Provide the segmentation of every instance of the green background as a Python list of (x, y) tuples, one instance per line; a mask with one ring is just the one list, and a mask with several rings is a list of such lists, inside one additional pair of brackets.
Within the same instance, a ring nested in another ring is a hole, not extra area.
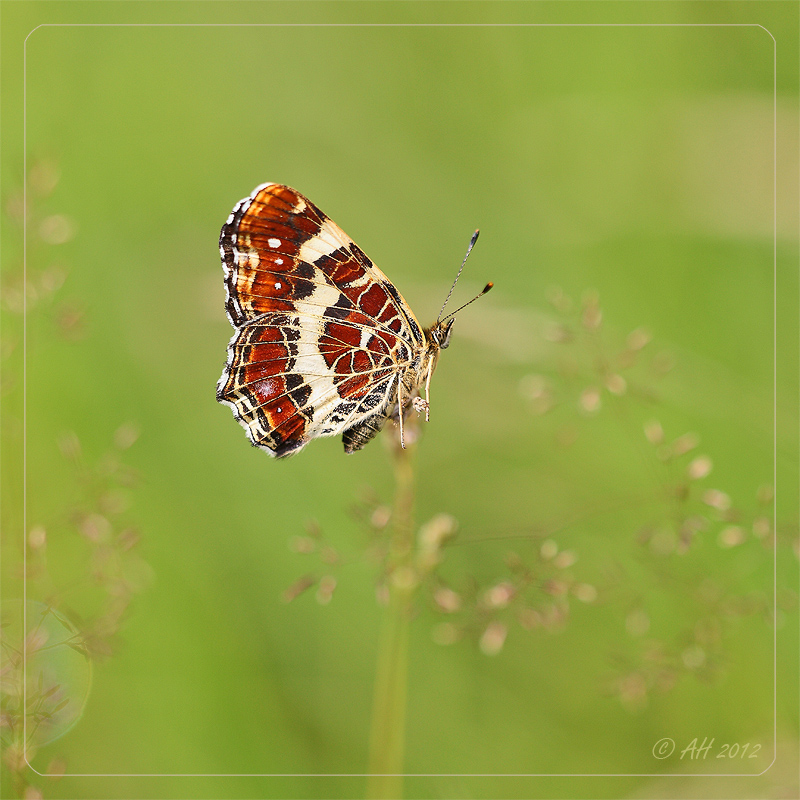
[[(525, 630), (512, 622), (503, 652), (487, 657), (469, 636), (446, 648), (431, 639), (443, 616), (421, 600), (411, 635), (406, 771), (447, 777), (408, 778), (409, 797), (706, 797), (794, 796), (797, 734), (797, 561), (789, 543), (797, 538), (797, 6), (792, 3), (385, 3), (7, 3), (3, 3), (3, 263), (7, 294), (22, 270), (22, 231), (9, 210), (33, 167), (50, 164), (60, 178), (50, 193), (28, 186), (27, 270), (32, 277), (57, 264), (67, 279), (48, 301), (30, 306), (25, 329), (13, 303), (4, 307), (4, 598), (20, 598), (19, 561), (24, 526), (48, 530), (48, 567), (56, 585), (80, 584), (63, 602), (84, 614), (99, 602), (81, 569), (88, 556), (71, 512), (86, 501), (78, 476), (57, 445), (65, 430), (77, 434), (87, 464), (103, 458), (121, 424), (133, 422), (141, 435), (124, 457), (139, 479), (123, 491), (149, 578), (130, 607), (110, 657), (96, 665), (86, 713), (72, 732), (37, 753), (36, 769), (63, 758), (69, 775), (56, 782), (31, 778), (47, 797), (358, 797), (365, 791), (362, 777), (308, 777), (365, 771), (380, 608), (363, 530), (350, 511), (365, 486), (389, 503), (393, 469), (382, 441), (346, 458), (337, 439), (315, 441), (300, 456), (277, 464), (253, 447), (214, 394), (229, 337), (217, 235), (233, 204), (263, 181), (290, 183), (327, 212), (393, 280), (425, 325), (435, 318), (474, 227), (482, 233), (453, 299), (464, 302), (492, 279), (495, 291), (461, 314), (432, 384), (431, 410), (416, 460), (418, 521), (446, 511), (461, 525), (442, 570), (456, 589), (500, 581), (509, 550), (533, 561), (546, 534), (579, 556), (570, 573), (600, 590), (595, 604), (572, 601), (563, 631)], [(725, 616), (701, 591), (715, 579), (727, 595), (772, 603), (773, 551), (749, 534), (759, 486), (774, 483), (777, 468), (779, 623), (777, 722), (773, 714), (773, 630), (762, 614), (725, 617), (713, 676), (681, 671), (674, 685), (635, 707), (620, 701), (613, 678), (641, 644), (625, 627), (632, 608), (646, 610), (650, 640), (679, 643), (700, 617)], [(656, 417), (670, 440), (693, 431), (715, 468), (701, 486), (724, 490), (740, 510), (748, 541), (730, 550), (717, 545), (718, 519), (683, 556), (643, 546), (636, 535), (650, 524), (670, 526), (669, 490), (688, 460), (668, 472), (644, 437), (641, 425)], [(546, 335), (558, 313), (545, 300), (556, 284), (575, 300), (596, 290), (603, 313), (602, 348), (613, 353), (638, 326), (654, 335), (647, 353), (667, 352), (676, 365), (664, 379), (633, 375), (628, 384), (654, 388), (650, 400), (604, 392), (600, 413), (581, 414), (578, 399), (600, 357), (579, 341), (560, 350)], [(311, 519), (353, 563), (339, 570), (333, 601), (320, 606), (311, 591), (286, 605), (281, 593), (318, 562), (286, 547)], [(694, 737), (763, 744), (758, 760), (656, 761), (651, 747), (666, 735), (685, 747)], [(532, 373), (550, 375), (561, 402), (549, 414), (536, 416), (521, 387)], [(66, 217), (70, 240), (50, 245), (37, 226), (54, 213)], [(775, 721), (780, 757), (760, 778), (675, 777), (763, 773), (773, 760)], [(65, 322), (65, 308), (81, 314), (77, 333)], [(23, 518), (23, 407), (26, 420)]]

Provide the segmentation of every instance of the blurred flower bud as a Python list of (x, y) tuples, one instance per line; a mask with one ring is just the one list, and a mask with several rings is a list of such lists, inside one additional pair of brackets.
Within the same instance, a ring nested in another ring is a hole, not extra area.
[(386, 528), (391, 518), (391, 510), (389, 506), (383, 505), (379, 505), (374, 510), (370, 517), (370, 525), (377, 530), (382, 530)]
[(599, 390), (595, 387), (588, 387), (581, 393), (580, 402), (581, 408), (587, 413), (595, 413), (601, 408), (601, 395)]
[(312, 552), (316, 549), (316, 541), (312, 538), (308, 536), (293, 536), (289, 541), (289, 549), (295, 552), (303, 554), (308, 554)]
[(571, 300), (563, 291), (561, 287), (553, 286), (548, 288), (546, 295), (547, 299), (555, 309), (561, 313), (567, 313), (571, 310), (572, 304)]
[(457, 521), (451, 515), (444, 513), (439, 513), (420, 527), (419, 534), (419, 539), (420, 547), (426, 550), (438, 550), (441, 546), (443, 542), (454, 535), (457, 529)]
[(553, 539), (548, 539), (543, 541), (540, 548), (540, 555), (545, 560), (549, 560), (555, 557), (558, 552), (558, 545)]
[(127, 449), (133, 445), (139, 437), (140, 433), (138, 426), (132, 422), (127, 422), (120, 426), (114, 433), (114, 440), (115, 446), (119, 449)]
[(573, 565), (577, 560), (577, 554), (569, 550), (564, 550), (557, 554), (554, 559), (553, 562), (556, 567), (560, 569), (566, 569)]
[(706, 653), (699, 645), (694, 645), (685, 649), (681, 655), (681, 659), (683, 662), (687, 669), (698, 669), (706, 662)]
[(719, 534), (718, 539), (719, 545), (725, 548), (729, 548), (737, 546), (741, 544), (745, 541), (745, 534), (744, 530), (741, 526), (731, 525), (722, 529)]
[(30, 529), (28, 536), (28, 545), (33, 550), (39, 550), (44, 548), (46, 544), (46, 531), (44, 527), (40, 525), (37, 525)]
[(320, 579), (316, 596), (317, 602), (324, 606), (331, 602), (332, 596), (337, 584), (335, 577), (328, 575)]
[(310, 575), (306, 575), (296, 581), (282, 593), (282, 600), (287, 603), (291, 601), (311, 587), (316, 584), (316, 578)]
[(686, 433), (675, 440), (672, 444), (673, 453), (677, 456), (682, 455), (697, 447), (699, 443), (699, 439), (697, 435), (693, 433)]
[(622, 395), (627, 391), (627, 383), (623, 377), (617, 374), (611, 374), (606, 379), (606, 387), (611, 394)]
[(55, 214), (45, 218), (40, 224), (39, 229), (39, 234), (42, 240), (48, 244), (55, 245), (63, 244), (69, 241), (74, 237), (76, 230), (76, 225), (71, 219), (62, 214)]
[(762, 485), (757, 491), (757, 499), (760, 504), (766, 505), (772, 502), (774, 495), (773, 487), (769, 485)]
[(593, 603), (597, 600), (598, 594), (596, 587), (590, 584), (584, 583), (579, 583), (574, 586), (572, 590), (576, 598), (580, 601), (587, 604)]
[(507, 582), (502, 582), (488, 589), (484, 595), (484, 600), (487, 606), (494, 608), (505, 608), (513, 598), (516, 592), (514, 586)]
[(721, 511), (727, 511), (731, 506), (731, 500), (729, 496), (723, 492), (715, 489), (709, 489), (703, 493), (702, 498), (703, 502), (708, 505)]
[(687, 474), (690, 480), (698, 480), (706, 477), (712, 471), (712, 460), (707, 456), (698, 456), (690, 462), (687, 468)]
[(439, 609), (446, 613), (453, 613), (457, 611), (461, 608), (461, 597), (454, 591), (447, 587), (439, 587), (434, 594), (434, 601)]
[(628, 349), (635, 351), (640, 350), (650, 342), (652, 337), (648, 330), (641, 328), (637, 328), (628, 335), (626, 342)]
[(771, 528), (770, 520), (766, 517), (758, 517), (753, 522), (753, 533), (757, 538), (762, 539), (769, 535)]
[(664, 432), (660, 422), (654, 420), (645, 424), (644, 430), (646, 437), (651, 444), (656, 445), (661, 444), (664, 439)]
[(486, 655), (496, 655), (501, 651), (504, 645), (507, 634), (507, 629), (505, 625), (498, 621), (493, 621), (487, 627), (481, 637), (479, 644), (481, 651)]
[(81, 534), (92, 542), (97, 543), (107, 541), (111, 532), (112, 527), (108, 519), (99, 514), (93, 513), (85, 516), (80, 520), (79, 527)]

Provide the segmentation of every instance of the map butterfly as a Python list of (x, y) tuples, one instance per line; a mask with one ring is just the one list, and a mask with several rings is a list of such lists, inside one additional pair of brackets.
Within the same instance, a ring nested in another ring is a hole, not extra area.
[[(254, 445), (279, 458), (295, 454), (313, 438), (341, 434), (347, 454), (360, 449), (381, 430), (389, 416), (398, 415), (403, 446), (403, 414), (410, 406), (429, 417), (428, 386), (441, 349), (448, 347), (455, 313), (439, 318), (430, 328), (422, 329), (411, 309), (392, 283), (339, 227), (299, 192), (283, 184), (266, 183), (256, 188), (250, 196), (238, 202), (222, 228), (219, 242), (226, 287), (226, 311), (235, 332), (228, 346), (227, 364), (217, 386), (217, 401), (228, 405)], [(467, 252), (467, 257), (479, 234), (476, 230)], [(488, 283), (480, 296), (492, 288)]]

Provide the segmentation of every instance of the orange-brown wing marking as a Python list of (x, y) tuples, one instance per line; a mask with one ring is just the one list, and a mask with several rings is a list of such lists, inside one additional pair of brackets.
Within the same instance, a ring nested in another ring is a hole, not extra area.
[(220, 237), (220, 250), (224, 265), (227, 291), (226, 310), (236, 328), (268, 311), (291, 311), (293, 301), (313, 294), (315, 269), (298, 258), (302, 245), (319, 233), (325, 217), (312, 203), (291, 188), (277, 184), (270, 184), (256, 190), (253, 195), (237, 204), (222, 229)]

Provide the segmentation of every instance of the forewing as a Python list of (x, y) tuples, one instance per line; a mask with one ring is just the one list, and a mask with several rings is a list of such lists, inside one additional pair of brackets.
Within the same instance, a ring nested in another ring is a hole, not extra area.
[(301, 304), (312, 309), (332, 308), (358, 310), (373, 319), (375, 326), (388, 328), (411, 345), (423, 346), (424, 335), (412, 311), (388, 279), (341, 229), (310, 201), (294, 189), (280, 184), (264, 184), (236, 205), (221, 231), (220, 246), (227, 292), (226, 309), (233, 326), (238, 327), (268, 311), (291, 311)]

